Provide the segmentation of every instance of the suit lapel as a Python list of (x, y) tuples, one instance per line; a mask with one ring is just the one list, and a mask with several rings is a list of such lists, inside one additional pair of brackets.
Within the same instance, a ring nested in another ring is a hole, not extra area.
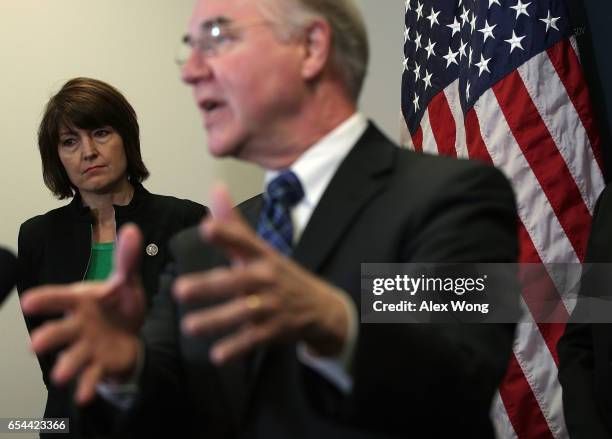
[(387, 179), (383, 178), (392, 168), (396, 150), (378, 129), (371, 124), (340, 166), (329, 184), (312, 215), (293, 254), (293, 258), (305, 268), (313, 272), (317, 272), (338, 243), (348, 227), (354, 222), (362, 208), (367, 204), (369, 200), (385, 186)]

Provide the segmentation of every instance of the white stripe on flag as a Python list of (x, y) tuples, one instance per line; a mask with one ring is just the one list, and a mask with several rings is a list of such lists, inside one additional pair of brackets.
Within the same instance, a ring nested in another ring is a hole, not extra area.
[(565, 426), (562, 405), (562, 390), (557, 375), (557, 368), (549, 349), (535, 324), (525, 323), (519, 323), (517, 327), (513, 349), (519, 364), (529, 384), (553, 435), (556, 438), (568, 438), (568, 433)]
[(515, 432), (507, 412), (500, 395), (499, 391), (496, 391), (493, 400), (490, 415), (495, 431), (497, 438), (506, 439), (519, 439)]
[(429, 118), (429, 110), (427, 109), (424, 113), (423, 117), (421, 121), (421, 126), (423, 135), (422, 148), (423, 152), (431, 154), (438, 154), (438, 148), (432, 129)]
[(449, 107), (455, 122), (456, 138), (455, 147), (458, 158), (468, 158), (469, 156), (467, 146), (465, 125), (464, 122), (464, 116), (460, 101), (459, 88), (459, 78), (444, 89), (444, 93)]
[(404, 116), (400, 109), (400, 142), (401, 146), (405, 147), (413, 151), (415, 150), (414, 144), (406, 123)]

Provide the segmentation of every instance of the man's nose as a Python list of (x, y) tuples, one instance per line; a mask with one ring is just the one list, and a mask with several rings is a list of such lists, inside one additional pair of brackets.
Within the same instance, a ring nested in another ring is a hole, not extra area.
[(212, 71), (207, 57), (200, 51), (196, 48), (193, 48), (189, 57), (181, 69), (182, 80), (188, 84), (194, 84), (201, 80), (211, 79), (212, 75)]

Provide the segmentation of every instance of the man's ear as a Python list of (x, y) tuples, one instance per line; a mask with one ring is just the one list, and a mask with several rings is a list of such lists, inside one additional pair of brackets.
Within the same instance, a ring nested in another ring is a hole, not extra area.
[(327, 21), (320, 19), (311, 22), (305, 30), (305, 57), (302, 69), (302, 75), (306, 80), (310, 80), (318, 76), (325, 68), (331, 55), (333, 40), (331, 27)]

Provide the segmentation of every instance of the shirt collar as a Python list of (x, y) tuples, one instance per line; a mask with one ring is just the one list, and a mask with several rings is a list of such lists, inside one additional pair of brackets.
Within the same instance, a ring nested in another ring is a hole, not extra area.
[[(315, 207), (337, 169), (367, 128), (367, 119), (362, 113), (355, 113), (309, 148), (290, 166), (290, 170), (296, 174), (302, 184), (304, 192), (304, 203)], [(265, 186), (280, 173), (280, 170), (267, 170), (265, 176)]]

